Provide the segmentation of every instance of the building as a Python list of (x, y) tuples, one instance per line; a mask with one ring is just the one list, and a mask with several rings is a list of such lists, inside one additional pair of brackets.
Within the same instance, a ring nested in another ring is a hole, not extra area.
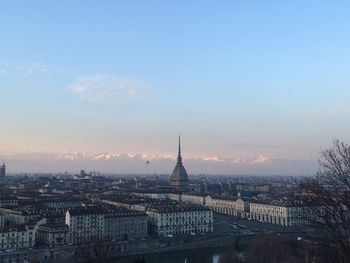
[(186, 171), (182, 163), (181, 150), (180, 139), (180, 135), (179, 137), (179, 141), (178, 152), (177, 163), (170, 177), (169, 182), (170, 180), (170, 185), (174, 187), (178, 190), (182, 191), (186, 191), (188, 188), (188, 176)]
[(121, 207), (107, 206), (103, 206), (99, 207), (88, 207), (71, 209), (67, 210), (65, 223), (69, 226), (70, 242), (75, 244), (101, 240), (124, 240), (146, 238), (148, 234), (148, 218), (146, 213), (141, 211), (134, 211)]
[(53, 246), (64, 245), (69, 243), (69, 229), (68, 225), (62, 224), (44, 224), (38, 226), (37, 235), (37, 240), (38, 244)]
[(104, 221), (104, 238), (108, 240), (125, 240), (146, 238), (148, 234), (148, 218), (146, 212), (135, 211), (131, 211), (127, 209), (123, 208), (110, 208), (105, 215)]
[(41, 218), (40, 211), (39, 209), (32, 207), (21, 207), (23, 208), (15, 207), (2, 207), (4, 208), (0, 208), (0, 213), (2, 213), (4, 217), (5, 222), (14, 225), (18, 225), (23, 224), (30, 220), (36, 220)]
[(40, 204), (41, 205), (45, 207), (58, 209), (61, 208), (66, 209), (80, 207), (90, 202), (88, 200), (83, 198), (63, 197), (58, 197), (60, 198), (55, 197), (53, 198), (46, 198), (41, 201)]
[(186, 194), (182, 194), (181, 197), (181, 201), (185, 203), (189, 203), (199, 205), (204, 206), (205, 204), (206, 199), (204, 195), (194, 195)]
[(112, 205), (116, 207), (125, 208), (130, 210), (141, 211), (145, 211), (145, 207), (144, 205), (145, 199), (139, 196), (135, 195), (132, 196), (123, 194), (125, 195), (111, 195), (103, 196), (101, 199), (102, 202), (106, 204)]
[(181, 200), (181, 194), (177, 193), (169, 193), (167, 198), (171, 200), (172, 200), (180, 202)]
[(97, 207), (82, 207), (80, 208), (75, 208), (67, 210), (65, 216), (65, 224), (69, 226), (70, 242), (76, 244), (81, 243), (85, 243), (89, 242), (103, 239), (104, 233), (104, 215), (105, 211), (101, 208)]
[(212, 210), (217, 213), (229, 215), (233, 216), (237, 218), (248, 218), (250, 210), (250, 207), (249, 202), (241, 199), (223, 198), (216, 198), (209, 196), (207, 196), (205, 201), (205, 205)]
[(181, 235), (212, 232), (213, 230), (213, 212), (207, 208), (195, 205), (191, 205), (181, 204), (174, 201), (168, 200), (166, 201), (156, 201), (152, 203), (146, 212), (149, 217), (150, 225), (150, 231), (158, 236), (163, 237), (174, 235)]
[(285, 202), (274, 201), (270, 202), (264, 203), (259, 203), (255, 202), (250, 204), (250, 219), (256, 220), (267, 223), (276, 224), (286, 226), (294, 226), (303, 225), (308, 223), (308, 219), (311, 215), (307, 215), (307, 208), (301, 205), (294, 202)]
[(1, 195), (0, 198), (0, 207), (14, 207), (18, 206), (18, 201), (17, 197), (12, 195), (13, 196), (9, 195)]
[(6, 167), (4, 162), (2, 166), (0, 166), (0, 177), (5, 177), (6, 173)]
[(0, 228), (3, 228), (5, 224), (5, 218), (3, 214), (1, 212), (0, 215)]
[(10, 225), (0, 229), (0, 250), (12, 249), (25, 248), (29, 248), (34, 247), (35, 243), (36, 229), (36, 225), (34, 224), (26, 223), (28, 224)]
[(132, 194), (136, 196), (142, 197), (145, 198), (162, 199), (163, 200), (168, 198), (168, 193), (164, 193), (160, 192), (161, 193), (155, 192), (133, 192)]

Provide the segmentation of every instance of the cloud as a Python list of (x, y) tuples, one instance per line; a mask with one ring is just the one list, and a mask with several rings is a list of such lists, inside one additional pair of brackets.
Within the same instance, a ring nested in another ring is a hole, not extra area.
[(337, 106), (329, 108), (321, 109), (317, 110), (305, 111), (301, 113), (301, 117), (304, 119), (311, 119), (323, 117), (330, 117), (336, 115), (342, 114), (346, 114), (350, 113), (350, 105), (337, 105)]
[(17, 73), (21, 76), (25, 77), (29, 77), (35, 74), (40, 73), (46, 72), (48, 67), (44, 64), (39, 62), (36, 62), (30, 65), (24, 66), (22, 66), (17, 68)]
[(271, 162), (270, 158), (267, 156), (261, 155), (259, 155), (257, 156), (251, 160), (250, 159), (249, 163), (254, 165), (255, 164), (262, 164), (266, 163)]
[(224, 160), (226, 161), (233, 164), (248, 165), (260, 165), (271, 162), (271, 158), (267, 156), (260, 154), (259, 155), (247, 157), (245, 158), (235, 157), (237, 158), (228, 159)]
[(138, 83), (134, 81), (126, 79), (122, 79), (112, 75), (103, 75), (97, 74), (95, 75), (83, 76), (77, 79), (69, 88), (81, 99), (85, 101), (97, 102), (108, 103), (108, 104), (116, 102), (122, 98), (131, 98), (141, 96), (146, 96), (150, 93)]
[(217, 156), (209, 156), (207, 157), (203, 157), (202, 160), (205, 161), (222, 162), (225, 160)]
[[(109, 161), (107, 160), (127, 159), (150, 160), (169, 160), (174, 161), (178, 158), (173, 155), (161, 155), (146, 153), (132, 153), (110, 152), (84, 152), (71, 151), (64, 153), (59, 153), (43, 154), (47, 156), (51, 156), (57, 160), (69, 160), (74, 161), (83, 160), (90, 161), (102, 160)], [(270, 157), (260, 154), (255, 156), (245, 157), (228, 158), (217, 156), (189, 156), (185, 156), (184, 161), (192, 161), (204, 163), (206, 162), (225, 163), (229, 164), (246, 165), (259, 165), (273, 161)]]

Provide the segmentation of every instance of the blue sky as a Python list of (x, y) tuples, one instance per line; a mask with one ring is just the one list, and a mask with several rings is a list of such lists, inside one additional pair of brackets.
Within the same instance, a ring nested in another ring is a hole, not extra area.
[(15, 155), (33, 153), (98, 152), (145, 153), (163, 156), (175, 153), (177, 134), (183, 134), (184, 157), (193, 158), (219, 157), (224, 159), (249, 158), (264, 156), (270, 159), (302, 160), (317, 159), (321, 149), (329, 146), (333, 138), (350, 141), (350, 102), (350, 32), (349, 2), (344, 1), (133, 1), (2, 1), (0, 11), (0, 79), (1, 101), (0, 106), (1, 122), (0, 153)]

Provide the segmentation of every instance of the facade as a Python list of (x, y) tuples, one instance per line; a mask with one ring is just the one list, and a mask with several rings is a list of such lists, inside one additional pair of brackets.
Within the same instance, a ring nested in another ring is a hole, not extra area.
[(146, 238), (148, 234), (148, 218), (146, 212), (131, 211), (124, 209), (115, 209), (108, 211), (105, 215), (104, 238), (108, 240), (124, 240), (135, 239)]
[(173, 193), (169, 193), (168, 195), (168, 199), (180, 202), (181, 200), (181, 194)]
[(48, 245), (51, 246), (64, 245), (69, 243), (69, 229), (68, 225), (46, 224), (42, 225), (38, 226), (37, 236), (37, 240), (38, 244)]
[[(250, 211), (250, 206), (249, 201), (240, 198), (236, 199), (230, 198), (217, 198), (209, 196), (182, 193), (173, 193), (152, 195), (150, 194), (144, 193), (143, 196), (148, 196), (154, 199), (162, 200), (162, 199), (168, 197), (166, 199), (189, 204), (197, 205), (208, 208), (216, 213), (224, 214), (233, 216), (237, 218), (248, 218)], [(164, 198), (159, 198), (160, 195)]]
[(149, 217), (150, 225), (150, 229), (152, 233), (158, 235), (156, 236), (165, 237), (171, 235), (182, 235), (191, 234), (213, 232), (213, 212), (210, 210), (200, 206), (179, 204), (179, 203), (171, 201), (166, 202), (160, 202), (152, 204), (150, 208), (146, 211)]
[(18, 206), (18, 201), (17, 197), (13, 196), (7, 196), (3, 195), (1, 196), (0, 197), (0, 207), (5, 207), (12, 206), (10, 207)]
[(78, 244), (79, 243), (85, 243), (102, 239), (104, 234), (104, 210), (100, 208), (94, 207), (81, 207), (83, 208), (68, 209), (65, 215), (65, 224), (69, 226), (70, 236), (70, 243)]
[(239, 218), (248, 218), (248, 217), (250, 210), (249, 202), (245, 201), (241, 199), (225, 199), (219, 198), (221, 199), (214, 198), (210, 196), (206, 196), (206, 201), (205, 203), (207, 207), (211, 209), (215, 212), (217, 213), (229, 215)]
[(147, 213), (140, 211), (132, 211), (125, 208), (117, 207), (87, 207), (83, 208), (71, 209), (66, 212), (66, 223), (69, 227), (70, 243), (77, 244), (100, 240), (125, 240), (143, 238), (147, 237), (148, 231), (148, 222)]
[(88, 200), (69, 197), (70, 198), (51, 198), (45, 199), (40, 203), (44, 206), (49, 208), (60, 209), (65, 209), (81, 207), (84, 204), (88, 203)]
[(117, 195), (111, 195), (102, 198), (101, 201), (106, 204), (121, 208), (138, 211), (145, 211), (145, 206), (143, 205), (144, 199), (138, 196)]
[(169, 182), (170, 180), (170, 185), (177, 189), (178, 190), (183, 191), (187, 191), (189, 183), (188, 182), (188, 176), (186, 170), (183, 165), (182, 162), (181, 152), (180, 137), (179, 138), (179, 147), (178, 152), (177, 163), (170, 177)]
[(35, 243), (36, 230), (36, 226), (32, 224), (21, 224), (17, 225), (10, 225), (0, 229), (0, 250), (11, 249), (25, 248), (29, 248), (34, 247)]
[(250, 203), (250, 217), (251, 219), (267, 223), (276, 224), (286, 226), (294, 226), (303, 225), (308, 223), (307, 219), (309, 215), (306, 214), (306, 208), (300, 205), (289, 203), (285, 203), (274, 202), (265, 204), (261, 203)]
[(6, 167), (4, 162), (2, 166), (0, 166), (0, 177), (5, 177), (6, 173)]
[(3, 228), (5, 224), (5, 219), (4, 215), (0, 213), (0, 228)]
[(181, 201), (185, 203), (189, 203), (199, 205), (204, 206), (205, 204), (206, 199), (205, 196), (201, 195), (196, 195), (182, 194), (181, 197)]
[(163, 200), (168, 198), (168, 193), (155, 193), (151, 192), (147, 193), (138, 192), (134, 192), (133, 195), (142, 197), (147, 198), (159, 199)]
[(40, 211), (36, 209), (32, 208), (21, 208), (23, 209), (17, 208), (0, 208), (0, 213), (2, 213), (4, 217), (5, 222), (15, 225), (23, 224), (30, 220), (37, 219), (38, 219), (42, 216), (40, 216)]

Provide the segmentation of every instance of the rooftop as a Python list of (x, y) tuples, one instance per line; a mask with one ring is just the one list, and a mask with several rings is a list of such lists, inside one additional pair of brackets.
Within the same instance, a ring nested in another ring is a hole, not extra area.
[(169, 200), (158, 200), (151, 203), (148, 209), (150, 211), (161, 213), (168, 213), (183, 212), (204, 211), (210, 211), (210, 209), (197, 205), (180, 203), (175, 201)]

